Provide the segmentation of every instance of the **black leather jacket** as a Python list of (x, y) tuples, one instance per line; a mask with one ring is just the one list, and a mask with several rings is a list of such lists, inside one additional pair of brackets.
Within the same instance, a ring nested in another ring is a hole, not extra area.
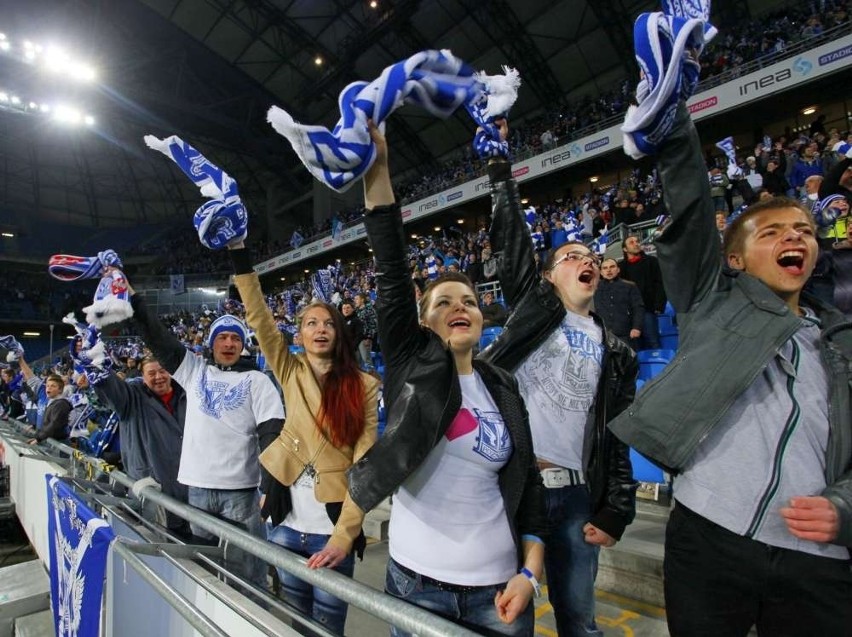
[[(348, 472), (350, 496), (360, 508), (368, 512), (400, 486), (411, 473), (419, 467), (444, 434), (461, 407), (461, 390), (452, 354), (432, 332), (420, 326), (409, 267), (399, 206), (377, 207), (365, 216), (365, 224), (376, 262), (378, 331), (385, 363), (385, 381), (383, 393), (388, 415), (385, 431), (376, 443)], [(499, 473), (499, 485), (512, 532), (520, 554), (520, 535), (530, 534), (543, 538), (546, 532), (543, 487), (536, 467), (526, 410), (515, 380), (510, 374), (485, 362), (474, 360), (474, 368), (480, 375), (499, 410), (510, 433), (514, 448), (511, 458)]]
[[(499, 247), (498, 270), (504, 297), (512, 310), (502, 333), (479, 357), (514, 373), (528, 355), (544, 342), (565, 317), (566, 311), (551, 284), (536, 273), (531, 241), (525, 223), (516, 182), (512, 180), (509, 163), (497, 163), (490, 166), (492, 209), (491, 244)], [(605, 349), (601, 375), (594, 404), (586, 423), (582, 457), (585, 476), (590, 489), (592, 506), (590, 523), (619, 540), (626, 526), (631, 523), (635, 515), (635, 496), (636, 484), (633, 479), (628, 447), (616, 438), (606, 427), (608, 422), (628, 407), (634, 398), (638, 364), (635, 354), (625, 343), (606, 330), (600, 318), (593, 314), (594, 319), (602, 328)]]

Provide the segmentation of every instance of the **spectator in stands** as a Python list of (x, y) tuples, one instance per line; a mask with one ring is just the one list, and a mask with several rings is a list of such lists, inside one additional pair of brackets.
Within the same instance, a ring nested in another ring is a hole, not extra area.
[(476, 252), (475, 250), (468, 253), (466, 265), (464, 272), (467, 275), (474, 287), (483, 281), (483, 271), (482, 264), (478, 261)]
[(72, 407), (70, 402), (63, 395), (65, 383), (60, 375), (50, 373), (44, 381), (35, 375), (22, 355), (19, 362), (23, 376), (33, 393), (37, 395), (43, 391), (47, 401), (44, 409), (42, 421), (33, 438), (27, 441), (30, 445), (51, 438), (57, 440), (65, 440), (68, 434), (69, 417)]
[[(370, 510), (393, 492), (386, 591), (394, 596), (439, 613), (468, 627), (489, 634), (531, 636), (534, 622), (532, 598), (542, 571), (543, 502), (523, 403), (511, 376), (487, 363), (472, 358), (481, 334), (482, 319), (474, 289), (465, 275), (450, 273), (430, 284), (417, 307), (414, 300), (414, 287), (408, 271), (401, 213), (392, 191), (384, 137), (371, 125), (371, 133), (378, 150), (377, 159), (365, 177), (366, 226), (377, 264), (379, 329), (386, 365), (384, 399), (388, 412), (387, 428), (380, 441), (350, 470), (350, 494), (362, 510)], [(396, 637), (406, 634), (394, 627), (390, 632)]]
[(127, 356), (125, 363), (125, 368), (123, 371), (124, 379), (127, 380), (140, 377), (142, 375), (138, 365), (137, 359), (133, 356)]
[(349, 341), (352, 345), (355, 356), (360, 360), (360, 356), (358, 350), (358, 346), (363, 339), (364, 329), (362, 324), (355, 311), (355, 306), (353, 300), (347, 299), (340, 303), (340, 311), (343, 317), (343, 321), (348, 333)]
[[(150, 356), (143, 359), (139, 367), (142, 382), (127, 383), (114, 373), (92, 375), (92, 384), (98, 398), (118, 415), (120, 421), (121, 443), (121, 460), (125, 473), (134, 480), (154, 479), (164, 493), (183, 502), (188, 502), (188, 487), (178, 481), (178, 470), (181, 459), (181, 449), (187, 406), (187, 394), (155, 357)], [(168, 528), (186, 540), (191, 536), (188, 522), (167, 512), (166, 519)]]
[(762, 172), (763, 182), (763, 188), (770, 194), (774, 196), (779, 196), (786, 195), (790, 189), (790, 185), (784, 176), (786, 163), (784, 153), (782, 152), (777, 155), (781, 160), (774, 158), (777, 156), (771, 156), (767, 161), (765, 170)]
[(763, 175), (758, 169), (756, 158), (753, 156), (746, 157), (746, 162), (743, 168), (743, 175), (745, 179), (751, 187), (754, 192), (763, 187)]
[(620, 271), (616, 259), (603, 259), (601, 266), (601, 278), (594, 296), (594, 303), (595, 311), (602, 319), (607, 330), (630, 345), (634, 350), (638, 350), (639, 341), (644, 323), (644, 308), (638, 287), (632, 282), (625, 281), (619, 277)]
[[(161, 365), (186, 392), (186, 413), (178, 480), (188, 487), (188, 498), (191, 505), (239, 525), (258, 537), (266, 539), (259, 511), (260, 466), (258, 460), (258, 439), (266, 432), (280, 432), (285, 412), (273, 382), (240, 354), (248, 337), (245, 325), (236, 317), (223, 315), (211, 323), (208, 340), (212, 355), (210, 359), (189, 351), (150, 311), (142, 298), (128, 284), (134, 313), (134, 322), (145, 342)], [(226, 565), (246, 579), (261, 587), (266, 586), (266, 565), (254, 556), (240, 549), (228, 546)], [(214, 542), (216, 538), (202, 528), (192, 525), (193, 533), (199, 541)]]
[(483, 327), (491, 327), (498, 326), (502, 327), (505, 323), (507, 316), (507, 312), (504, 306), (500, 303), (495, 301), (494, 294), (492, 291), (486, 291), (482, 296), (482, 302), (480, 308), (483, 318)]
[(704, 181), (700, 142), (685, 105), (681, 103), (669, 138), (661, 143), (657, 164), (673, 220), (656, 243), (666, 285), (676, 311), (690, 318), (681, 324), (681, 349), (665, 374), (650, 382), (629, 411), (609, 424), (616, 435), (674, 475), (675, 506), (668, 524), (664, 570), (667, 618), (672, 636), (746, 635), (753, 624), (760, 635), (842, 635), (852, 623), (852, 572), (849, 567), (852, 524), (852, 324), (836, 310), (801, 293), (817, 257), (814, 222), (808, 211), (792, 198), (776, 198), (750, 206), (726, 231), (724, 249), (730, 270), (721, 269), (708, 184)]
[(614, 546), (635, 516), (635, 486), (627, 447), (606, 431), (606, 422), (627, 407), (633, 399), (638, 368), (636, 357), (628, 346), (609, 332), (591, 308), (600, 275), (600, 259), (580, 242), (569, 242), (550, 252), (544, 264), (544, 276), (538, 274), (519, 201), (518, 187), (508, 161), (496, 159), (489, 161), (493, 218), (490, 234), (493, 244), (501, 247), (499, 276), (505, 300), (513, 310), (500, 336), (484, 351), (482, 358), (515, 374), (528, 411), (537, 465), (544, 482), (550, 532), (544, 549), (550, 600), (560, 636), (601, 635), (595, 621), (594, 583), (600, 546)]
[(789, 181), (791, 187), (797, 189), (803, 187), (807, 179), (812, 176), (821, 176), (823, 172), (822, 163), (817, 142), (811, 142), (805, 145), (802, 155), (795, 162), (792, 168)]
[(619, 263), (620, 275), (624, 280), (633, 282), (639, 289), (645, 310), (644, 321), (640, 343), (642, 349), (659, 349), (658, 321), (657, 316), (665, 311), (665, 307), (667, 300), (660, 269), (657, 259), (646, 254), (637, 236), (631, 235), (624, 240), (623, 247), (624, 259)]
[(0, 411), (4, 418), (12, 418), (17, 419), (22, 417), (25, 413), (24, 403), (21, 396), (23, 377), (22, 373), (16, 373), (14, 369), (7, 367), (0, 369)]
[(357, 317), (361, 321), (363, 329), (363, 338), (358, 344), (358, 351), (362, 368), (368, 370), (372, 370), (373, 366), (372, 359), (372, 354), (374, 343), (377, 337), (377, 317), (375, 309), (373, 307), (367, 294), (362, 292), (355, 295), (354, 302)]
[[(300, 312), (299, 330), (305, 354), (292, 355), (264, 299), (257, 273), (253, 271), (250, 252), (239, 242), (230, 246), (236, 285), (246, 306), (247, 319), (271, 370), (282, 389), (287, 410), (286, 425), (277, 431), (267, 430), (260, 442), (263, 451), (260, 458), (265, 471), (261, 488), (264, 495), (262, 513), (267, 522), (267, 539), (307, 558), (310, 568), (332, 568), (350, 577), (354, 574), (354, 554), (362, 558), (366, 542), (361, 528), (364, 514), (348, 496), (346, 470), (366, 453), (376, 440), (378, 380), (359, 370), (343, 316), (329, 303), (313, 302)], [(336, 634), (343, 635), (348, 604), (281, 569), (277, 569), (288, 602)], [(353, 305), (346, 299), (344, 306), (352, 317)]]
[(805, 179), (804, 186), (805, 191), (800, 203), (812, 212), (814, 207), (819, 200), (819, 190), (824, 178), (820, 175), (814, 175)]
[(729, 185), (729, 179), (721, 170), (717, 164), (710, 167), (709, 178), (711, 190), (711, 195), (714, 207), (716, 211), (722, 211), (727, 210), (727, 204), (725, 198), (726, 191)]

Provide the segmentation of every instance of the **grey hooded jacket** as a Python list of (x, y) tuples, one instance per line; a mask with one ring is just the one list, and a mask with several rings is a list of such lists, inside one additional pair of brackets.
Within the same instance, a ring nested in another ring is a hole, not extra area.
[[(744, 273), (722, 268), (719, 257), (720, 247), (700, 143), (685, 106), (681, 104), (673, 133), (661, 148), (657, 162), (666, 202), (673, 219), (656, 244), (668, 296), (679, 315), (680, 346), (675, 360), (640, 392), (632, 405), (608, 425), (616, 436), (662, 466), (677, 474), (741, 393), (751, 384), (784, 342), (799, 328), (800, 320), (776, 294), (756, 278)], [(803, 294), (801, 301), (815, 311), (821, 322), (820, 352), (829, 377), (829, 434), (825, 466), (826, 489), (821, 494), (832, 501), (840, 515), (840, 532), (834, 543), (852, 547), (852, 323), (837, 310)]]

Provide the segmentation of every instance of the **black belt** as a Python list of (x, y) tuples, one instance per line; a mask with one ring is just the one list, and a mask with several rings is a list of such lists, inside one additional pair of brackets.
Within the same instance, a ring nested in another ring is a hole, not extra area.
[(491, 588), (494, 586), (467, 586), (448, 583), (434, 579), (416, 572), (402, 565), (398, 562), (390, 558), (396, 568), (407, 576), (414, 579), (419, 578), (422, 583), (430, 585), (444, 592), (457, 593), (472, 593), (477, 592), (485, 588)]

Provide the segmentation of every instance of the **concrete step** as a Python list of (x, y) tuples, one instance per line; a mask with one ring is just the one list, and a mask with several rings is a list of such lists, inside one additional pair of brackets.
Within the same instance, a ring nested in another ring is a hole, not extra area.
[(627, 598), (660, 607), (664, 607), (663, 582), (663, 554), (665, 534), (665, 525), (668, 518), (668, 508), (663, 511), (637, 506), (637, 518), (627, 529), (622, 539), (615, 547), (604, 549), (600, 552), (599, 567), (596, 584), (599, 589)]
[(0, 635), (9, 636), (13, 634), (15, 620), (20, 617), (49, 609), (50, 605), (50, 587), (48, 575), (42, 563), (38, 559), (6, 567), (0, 569)]
[(378, 541), (386, 541), (388, 538), (388, 528), (391, 506), (390, 498), (389, 497), (372, 510), (366, 514), (363, 525), (364, 534), (368, 538)]
[(52, 637), (55, 635), (53, 615), (49, 609), (17, 618), (14, 625), (14, 637)]

